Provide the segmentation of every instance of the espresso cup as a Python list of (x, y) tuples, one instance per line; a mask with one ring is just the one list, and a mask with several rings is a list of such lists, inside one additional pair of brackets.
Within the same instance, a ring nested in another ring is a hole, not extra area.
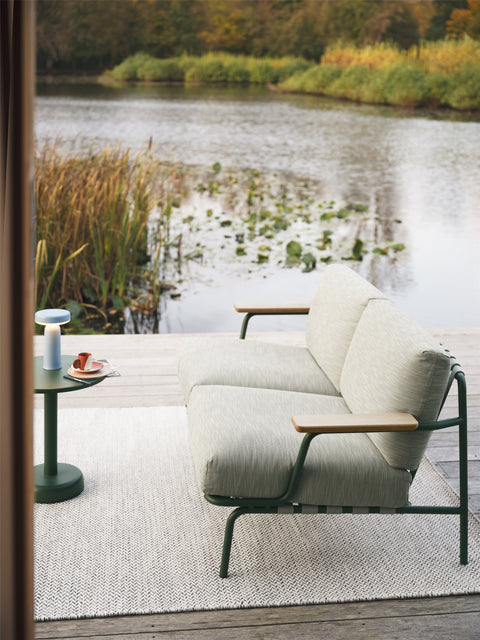
[(83, 371), (87, 371), (91, 369), (93, 358), (92, 354), (88, 352), (80, 352), (78, 355), (79, 364), (79, 368)]

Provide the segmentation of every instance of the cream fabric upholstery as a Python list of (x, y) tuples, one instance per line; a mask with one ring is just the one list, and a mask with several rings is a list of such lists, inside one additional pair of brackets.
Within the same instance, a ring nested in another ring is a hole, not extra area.
[[(205, 493), (238, 497), (279, 497), (285, 490), (303, 437), (292, 428), (291, 416), (295, 414), (326, 413), (349, 413), (348, 408), (342, 398), (275, 390), (225, 386), (197, 386), (192, 390), (188, 407), (189, 427), (192, 450), (200, 486)], [(295, 500), (302, 503), (341, 506), (366, 506), (397, 507), (406, 505), (411, 478), (410, 473), (390, 467), (366, 434), (318, 435), (311, 444), (301, 481)]]
[[(411, 413), (420, 421), (433, 421), (437, 419), (450, 370), (450, 359), (440, 345), (423, 329), (388, 300), (371, 300), (359, 321), (345, 360), (340, 387), (342, 395), (352, 413), (385, 412), (397, 411)], [(396, 467), (414, 470), (418, 466), (429, 438), (430, 432), (404, 434), (382, 433), (370, 434), (371, 439), (383, 454), (388, 463)]]
[(307, 348), (280, 345), (251, 340), (242, 340), (235, 338), (221, 338), (195, 337), (184, 339), (177, 351), (178, 375), (187, 404), (192, 388), (199, 385), (226, 385), (252, 387), (263, 387), (328, 395), (340, 395), (337, 390), (317, 364)]
[(340, 380), (345, 359), (350, 343), (358, 322), (369, 300), (376, 298), (386, 298), (379, 290), (346, 266), (336, 264), (327, 267), (320, 280), (318, 287), (311, 305), (306, 328), (306, 344), (316, 361), (338, 390), (340, 387)]

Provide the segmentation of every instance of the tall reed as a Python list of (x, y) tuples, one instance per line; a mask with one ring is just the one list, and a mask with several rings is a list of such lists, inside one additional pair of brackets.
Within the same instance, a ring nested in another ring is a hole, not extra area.
[(46, 145), (36, 154), (35, 183), (36, 217), (36, 232), (35, 291), (37, 308), (59, 305), (71, 300), (86, 306), (93, 305), (103, 309), (127, 295), (129, 287), (135, 284), (139, 268), (148, 261), (148, 224), (151, 212), (159, 204), (161, 209), (169, 197), (168, 186), (172, 169), (159, 161), (147, 150), (133, 157), (128, 149), (107, 146), (101, 153), (90, 149), (77, 155), (62, 154), (60, 142), (50, 146)]

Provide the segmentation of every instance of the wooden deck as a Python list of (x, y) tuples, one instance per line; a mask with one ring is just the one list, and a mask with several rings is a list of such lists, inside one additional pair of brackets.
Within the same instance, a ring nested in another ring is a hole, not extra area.
[[(471, 640), (480, 638), (480, 595), (423, 599), (240, 610), (181, 613), (36, 623), (36, 637), (46, 639), (115, 638), (119, 640), (175, 639), (182, 640), (263, 638), (268, 639), (311, 639), (315, 638), (368, 640), (384, 638), (402, 640), (421, 635), (424, 639), (449, 640)], [(111, 336), (62, 336), (62, 352), (74, 354), (87, 348), (98, 357), (107, 357), (120, 366), (121, 377), (109, 379), (100, 385), (77, 393), (61, 394), (58, 407), (120, 407), (182, 405), (183, 401), (176, 374), (176, 347), (185, 335), (163, 334), (159, 335)], [(471, 508), (480, 518), (480, 328), (431, 330), (433, 334), (454, 353), (466, 372), (469, 401), (469, 483)], [(458, 489), (458, 453), (455, 429), (447, 429), (434, 435), (426, 453), (453, 488)], [(289, 344), (303, 345), (303, 333), (277, 333), (250, 333), (249, 338)], [(453, 415), (456, 399), (453, 393), (446, 404), (442, 417)], [(34, 353), (41, 354), (43, 338), (36, 337)], [(35, 396), (35, 407), (42, 407), (42, 396)]]

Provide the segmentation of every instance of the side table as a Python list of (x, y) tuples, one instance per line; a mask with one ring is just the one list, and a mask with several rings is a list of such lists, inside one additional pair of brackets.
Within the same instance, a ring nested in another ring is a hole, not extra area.
[[(62, 355), (62, 368), (57, 370), (43, 370), (43, 356), (34, 357), (34, 392), (44, 394), (44, 463), (35, 466), (34, 471), (35, 484), (34, 501), (40, 503), (52, 503), (64, 501), (72, 498), (81, 493), (84, 487), (84, 482), (81, 470), (74, 466), (69, 464), (57, 462), (57, 446), (58, 394), (82, 389), (88, 387), (82, 383), (66, 379), (63, 377), (77, 356), (71, 355)], [(89, 386), (100, 383), (105, 377), (91, 379)]]

